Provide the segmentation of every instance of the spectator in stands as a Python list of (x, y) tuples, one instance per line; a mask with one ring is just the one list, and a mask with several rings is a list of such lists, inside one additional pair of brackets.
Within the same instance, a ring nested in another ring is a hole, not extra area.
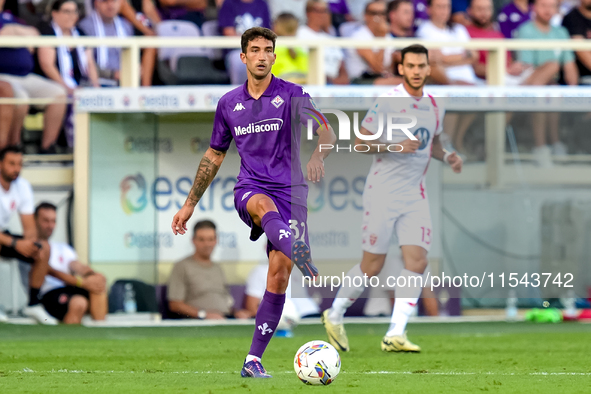
[[(0, 48), (0, 80), (10, 83), (15, 97), (20, 99), (37, 98), (46, 98), (56, 102), (45, 106), (44, 121), (44, 130), (40, 149), (40, 153), (53, 153), (55, 149), (54, 145), (60, 132), (66, 109), (66, 90), (59, 84), (33, 73), (34, 67), (34, 60), (32, 54), (28, 48)], [(38, 30), (32, 27), (22, 25), (10, 14), (3, 12), (0, 16), (0, 36), (39, 36)], [(22, 126), (29, 109), (28, 105), (16, 105), (7, 141), (20, 143), (20, 138)], [(0, 0), (1, 7), (4, 0)]]
[[(242, 35), (248, 29), (254, 27), (260, 27), (271, 28), (269, 10), (267, 4), (264, 0), (225, 0), (219, 12), (218, 25), (222, 35), (238, 37)], [(241, 49), (230, 50), (226, 55), (226, 68), (229, 73), (231, 83), (235, 85), (244, 83), (247, 77), (245, 64), (243, 64), (240, 57)]]
[[(87, 49), (80, 46), (73, 48), (63, 45), (57, 48), (51, 47), (40, 47), (37, 51), (37, 60), (40, 68), (38, 72), (42, 75), (62, 85), (67, 90), (69, 97), (73, 96), (74, 89), (82, 84), (88, 86), (99, 87), (98, 74), (91, 49)], [(62, 37), (77, 37), (81, 35), (76, 26), (79, 14), (78, 5), (74, 0), (57, 0), (52, 4), (51, 19), (50, 23), (40, 23), (39, 30), (42, 35)], [(74, 126), (72, 105), (68, 105), (67, 113), (64, 124), (65, 132), (69, 147), (73, 147)]]
[[(41, 324), (56, 325), (58, 321), (48, 314), (40, 303), (40, 290), (49, 269), (50, 245), (46, 242), (38, 238), (33, 215), (34, 211), (32, 187), (28, 181), (19, 176), (23, 163), (23, 154), (21, 149), (14, 146), (10, 146), (0, 150), (0, 184), (1, 188), (0, 199), (0, 257), (20, 260), (32, 266), (29, 276), (29, 305), (22, 310), (25, 315), (33, 318)], [(18, 212), (23, 231), (23, 235), (10, 234), (8, 228), (13, 212)]]
[[(161, 18), (157, 9), (152, 0), (132, 0), (128, 1), (123, 1), (121, 6), (120, 15), (132, 24), (134, 28), (134, 34), (137, 36), (155, 36), (156, 34), (154, 30), (157, 24), (161, 22)], [(157, 56), (157, 48), (142, 48), (141, 78), (141, 86), (151, 86), (153, 78)]]
[(130, 2), (122, 2), (120, 14), (132, 24), (135, 30), (135, 35), (156, 36), (155, 27), (162, 19), (155, 4), (152, 0), (130, 0)]
[[(16, 145), (20, 143), (20, 141), (14, 141), (10, 140), (11, 136), (10, 132), (13, 119), (14, 105), (9, 105), (4, 104), (0, 106), (0, 149), (4, 148), (8, 145)], [(10, 83), (4, 81), (0, 81), (0, 98), (14, 98), (14, 93), (10, 84)]]
[[(347, 72), (353, 84), (395, 85), (401, 82), (401, 78), (393, 76), (393, 58), (394, 46), (386, 48), (362, 49), (348, 49), (346, 62)], [(386, 4), (381, 1), (372, 1), (366, 4), (364, 14), (365, 24), (357, 28), (349, 38), (371, 41), (376, 37), (392, 38), (389, 33), (389, 28), (386, 18)]]
[[(464, 26), (450, 21), (451, 13), (451, 0), (430, 0), (428, 4), (428, 11), (430, 16), (430, 20), (422, 23), (417, 32), (417, 37), (428, 40), (450, 42), (466, 42), (470, 40), (470, 36)], [(477, 82), (476, 76), (474, 72), (473, 64), (476, 60), (476, 52), (472, 50), (466, 50), (460, 47), (445, 47), (438, 50), (431, 50), (429, 55), (434, 54), (439, 63), (445, 67), (445, 74), (448, 80), (449, 84), (472, 85)]]
[[(79, 26), (84, 33), (89, 36), (94, 36), (102, 38), (107, 37), (114, 37), (123, 38), (133, 36), (133, 27), (129, 22), (118, 15), (121, 8), (122, 0), (94, 0), (94, 10), (81, 21)], [(94, 54), (100, 80), (101, 86), (115, 86), (119, 83), (120, 75), (120, 62), (121, 50), (118, 48), (109, 48), (102, 46), (95, 49)]]
[(452, 0), (451, 3), (452, 10), (451, 11), (451, 19), (452, 23), (455, 23), (467, 26), (470, 24), (470, 19), (467, 12), (469, 5), (469, 0)]
[[(499, 29), (497, 25), (493, 20), (493, 5), (492, 0), (471, 0), (468, 12), (472, 23), (466, 27), (472, 39), (501, 39), (505, 38)], [(478, 55), (478, 60), (474, 65), (474, 69), (476, 74), (479, 78), (486, 79), (487, 51), (481, 50)], [(507, 58), (507, 70), (508, 76), (517, 77), (522, 76), (525, 68), (523, 63), (519, 62), (512, 62), (509, 55)]]
[(564, 17), (573, 9), (580, 5), (580, 0), (558, 0), (558, 10), (556, 14), (552, 17), (551, 24), (554, 26), (561, 26)]
[[(396, 38), (405, 38), (414, 37), (415, 33), (414, 24), (416, 22), (415, 15), (415, 7), (412, 0), (393, 0), (388, 3), (387, 12), (391, 35)], [(429, 56), (431, 72), (429, 79), (429, 83), (440, 84), (447, 84), (448, 80), (445, 74), (445, 69), (440, 63), (439, 51), (430, 51)], [(393, 68), (394, 74), (398, 76), (398, 65), (401, 60), (401, 53), (397, 50), (394, 54), (394, 66)]]
[[(280, 45), (275, 47), (276, 60), (273, 67), (273, 74), (278, 77), (298, 84), (306, 84), (308, 73), (308, 54), (302, 47), (290, 48)], [(275, 19), (273, 29), (278, 36), (289, 36), (294, 37), (298, 29), (298, 20), (293, 14), (287, 13), (282, 13)]]
[(425, 21), (429, 21), (428, 6), (427, 0), (413, 0), (414, 4), (414, 30), (416, 31), (420, 25)]
[[(578, 85), (578, 73), (573, 52), (557, 48), (543, 51), (523, 50), (518, 52), (518, 59), (533, 69), (531, 74), (524, 83), (524, 85), (549, 85), (557, 83), (562, 66), (565, 82), (569, 85)], [(559, 113), (549, 113), (543, 112), (535, 114), (532, 119), (532, 124), (535, 146), (533, 151), (537, 164), (542, 167), (548, 167), (552, 166), (551, 154), (564, 156), (567, 152), (566, 146), (559, 140)], [(568, 31), (563, 26), (557, 27), (550, 24), (551, 19), (557, 12), (557, 0), (535, 0), (533, 8), (535, 16), (533, 20), (523, 24), (519, 27), (517, 37), (521, 39), (540, 39), (544, 40), (559, 39), (569, 39)], [(547, 146), (546, 134), (549, 133), (551, 148)]]
[(181, 20), (195, 23), (200, 29), (205, 21), (205, 12), (208, 4), (208, 0), (159, 0), (160, 7), (160, 11), (163, 20)]
[(331, 23), (334, 28), (335, 33), (339, 31), (339, 27), (342, 23), (355, 21), (355, 18), (351, 14), (346, 0), (328, 0), (329, 8), (331, 15)]
[[(591, 0), (581, 0), (579, 7), (573, 9), (569, 14), (564, 17), (562, 24), (568, 31), (572, 39), (582, 40), (583, 39), (591, 39)], [(591, 51), (576, 51), (576, 63), (579, 75), (579, 83), (585, 85), (591, 85)]]
[[(330, 33), (330, 11), (327, 3), (323, 0), (311, 0), (306, 3), (306, 10), (307, 24), (299, 26), (296, 36), (300, 39), (311, 41), (313, 40), (333, 37)], [(325, 58), (324, 59), (328, 84), (348, 84), (349, 80), (343, 63), (344, 53), (341, 48), (331, 47), (324, 47)]]
[[(67, 91), (70, 96), (74, 91), (82, 83), (96, 87), (99, 86), (97, 70), (91, 49), (87, 49), (80, 46), (73, 48), (63, 45), (57, 48), (51, 47), (39, 47), (37, 54), (40, 68), (44, 76), (62, 85)], [(56, 0), (52, 6), (50, 23), (44, 23), (39, 26), (39, 30), (42, 35), (62, 37), (77, 37), (81, 35), (76, 26), (79, 14), (78, 5), (74, 0)]]
[[(58, 242), (50, 242), (51, 250), (49, 262), (49, 271), (41, 289), (42, 302), (45, 308), (52, 316), (66, 324), (80, 324), (84, 315), (88, 312), (94, 320), (104, 320), (108, 310), (108, 306), (106, 286), (106, 280), (104, 276), (95, 272), (88, 266), (79, 262), (75, 251), (68, 243)], [(51, 203), (43, 202), (36, 207), (34, 216), (39, 239), (48, 242), (54, 231), (56, 225), (57, 207)]]
[(228, 290), (223, 272), (220, 266), (211, 261), (211, 255), (217, 243), (216, 227), (214, 223), (208, 220), (204, 220), (196, 223), (194, 227), (193, 243), (195, 248), (194, 254), (176, 263), (173, 268), (168, 285), (168, 291), (169, 309), (175, 313), (193, 318), (206, 319), (222, 319), (226, 317), (247, 318), (254, 316), (246, 310), (234, 311), (232, 307), (234, 302)]
[(530, 20), (531, 9), (530, 7), (529, 0), (514, 0), (502, 8), (498, 15), (497, 21), (498, 20), (501, 33), (507, 38), (514, 38), (517, 30), (521, 24)]
[(388, 3), (387, 14), (390, 27), (390, 34), (396, 38), (405, 38), (414, 36), (413, 26), (414, 22), (414, 6), (412, 0), (394, 0)]

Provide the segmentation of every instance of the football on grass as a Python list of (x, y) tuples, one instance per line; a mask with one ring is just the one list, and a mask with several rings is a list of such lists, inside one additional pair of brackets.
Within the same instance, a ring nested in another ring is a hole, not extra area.
[(333, 346), (326, 342), (317, 340), (306, 343), (297, 351), (294, 361), (294, 369), (299, 379), (304, 383), (310, 385), (328, 385), (334, 381), (340, 372), (341, 362), (339, 354)]

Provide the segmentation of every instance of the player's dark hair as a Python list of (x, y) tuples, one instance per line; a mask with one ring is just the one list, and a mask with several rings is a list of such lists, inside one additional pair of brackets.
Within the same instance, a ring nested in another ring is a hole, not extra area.
[(8, 146), (0, 150), (0, 161), (4, 160), (5, 157), (7, 153), (12, 153), (23, 154), (24, 152), (22, 148), (20, 146), (12, 145), (13, 146)]
[(57, 211), (57, 207), (53, 204), (48, 202), (40, 202), (35, 209), (34, 214), (35, 217), (37, 217), (40, 210), (47, 209), (54, 210), (52, 211)]
[(424, 54), (427, 58), (427, 64), (429, 61), (428, 52), (427, 48), (422, 45), (418, 44), (414, 44), (409, 46), (402, 49), (401, 52), (401, 61), (402, 65), (404, 62), (404, 58), (407, 53), (420, 54)]
[(273, 51), (275, 50), (275, 46), (277, 35), (271, 30), (266, 28), (260, 27), (254, 27), (247, 30), (242, 34), (241, 39), (241, 48), (243, 53), (247, 54), (248, 43), (253, 40), (260, 37), (273, 42)]
[(198, 230), (203, 229), (212, 229), (216, 232), (216, 226), (213, 221), (207, 220), (201, 220), (196, 223), (193, 229), (193, 238), (197, 234)]

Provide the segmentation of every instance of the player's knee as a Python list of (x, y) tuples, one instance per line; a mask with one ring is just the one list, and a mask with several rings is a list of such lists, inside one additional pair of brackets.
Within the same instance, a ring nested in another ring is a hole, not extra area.
[(265, 198), (259, 198), (256, 204), (257, 213), (258, 212), (260, 217), (262, 218), (265, 213), (272, 211), (277, 211), (277, 209), (275, 205), (271, 199), (267, 197)]
[(70, 300), (68, 307), (68, 312), (73, 314), (76, 316), (81, 317), (85, 314), (88, 309), (89, 305), (87, 298), (79, 295), (74, 295)]
[(424, 272), (428, 264), (428, 262), (427, 258), (421, 257), (420, 258), (410, 259), (406, 263), (406, 268), (414, 272)]
[(379, 275), (380, 272), (382, 267), (373, 265), (374, 266), (368, 266), (363, 269), (362, 268), (362, 272), (366, 274), (369, 278)]
[(360, 267), (362, 272), (369, 277), (377, 276), (381, 271), (383, 267), (385, 259), (380, 256), (378, 256), (371, 258), (365, 256), (361, 263)]

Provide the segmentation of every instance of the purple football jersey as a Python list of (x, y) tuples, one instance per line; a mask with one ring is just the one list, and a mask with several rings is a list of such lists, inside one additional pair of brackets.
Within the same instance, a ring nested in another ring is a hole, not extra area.
[(530, 20), (530, 12), (523, 13), (514, 3), (511, 3), (502, 8), (498, 16), (498, 21), (500, 29), (503, 35), (507, 38), (514, 38), (517, 29), (521, 24)]
[[(219, 101), (216, 111), (212, 136), (210, 143), (211, 148), (221, 151), (227, 151), (233, 138), (241, 159), (241, 168), (235, 188), (242, 188), (250, 186), (264, 190), (275, 196), (285, 199), (293, 204), (306, 206), (308, 187), (301, 169), (300, 150), (301, 126), (306, 126), (308, 119), (312, 119), (305, 109), (292, 108), (293, 105), (303, 107), (306, 101), (310, 106), (314, 104), (308, 93), (300, 86), (273, 76), (270, 85), (258, 100), (253, 99), (247, 90), (247, 83), (226, 93)], [(292, 97), (302, 99), (292, 101)]]

